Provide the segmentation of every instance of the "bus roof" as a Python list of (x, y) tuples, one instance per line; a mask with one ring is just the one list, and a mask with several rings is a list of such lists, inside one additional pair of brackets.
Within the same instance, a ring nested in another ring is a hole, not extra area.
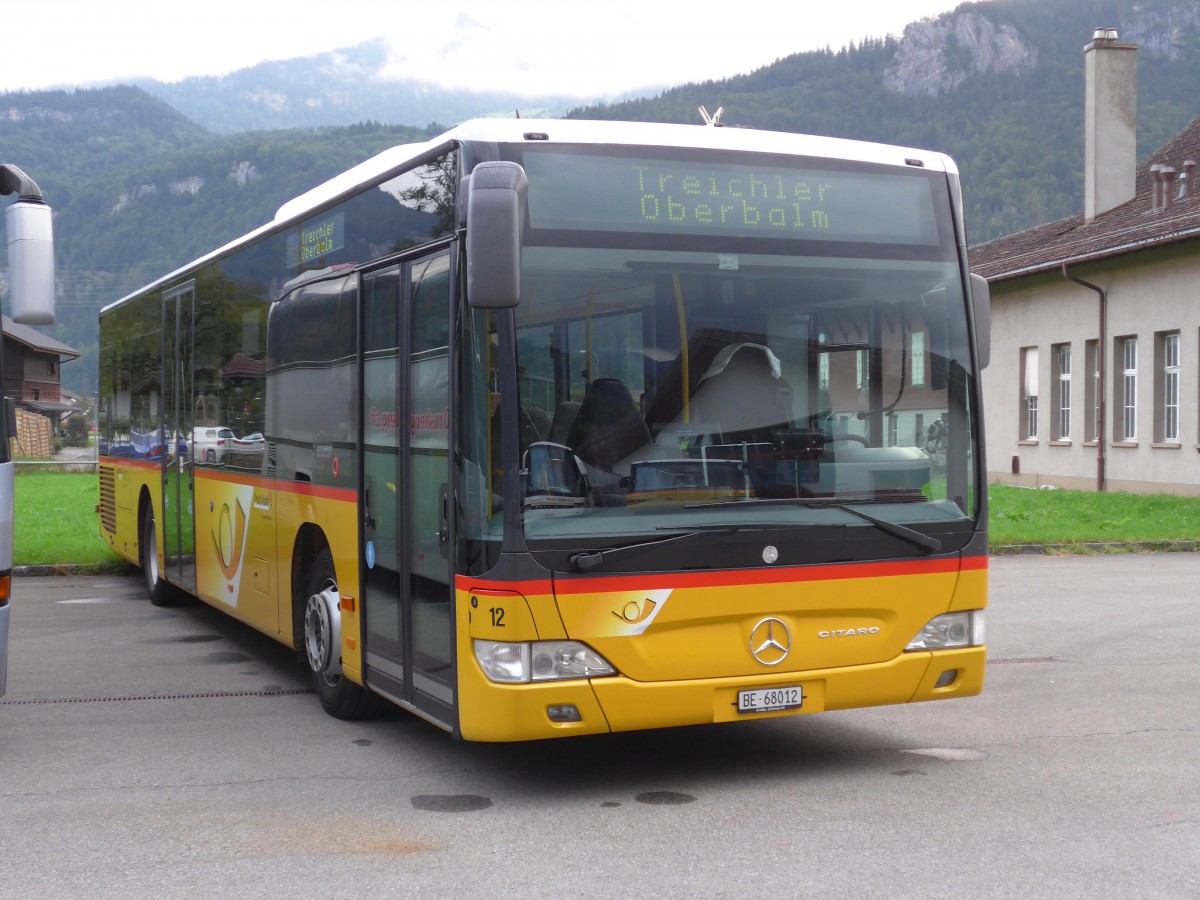
[(391, 147), (283, 204), (269, 222), (102, 308), (101, 313), (153, 288), (172, 281), (202, 265), (287, 224), (296, 221), (364, 187), (382, 182), (408, 168), (417, 159), (432, 157), (459, 142), (499, 143), (582, 144), (680, 147), (816, 157), (908, 167), (914, 166), (957, 175), (957, 166), (947, 155), (932, 151), (837, 138), (721, 126), (587, 120), (490, 118), (469, 120), (428, 141)]
[(305, 215), (358, 186), (377, 181), (439, 147), (457, 141), (476, 141), (488, 143), (526, 143), (534, 133), (539, 143), (666, 146), (825, 157), (902, 166), (916, 162), (928, 169), (958, 173), (952, 161), (942, 153), (844, 139), (729, 127), (636, 122), (572, 120), (498, 119), (472, 119), (428, 142), (392, 147), (282, 205), (275, 215), (275, 224)]

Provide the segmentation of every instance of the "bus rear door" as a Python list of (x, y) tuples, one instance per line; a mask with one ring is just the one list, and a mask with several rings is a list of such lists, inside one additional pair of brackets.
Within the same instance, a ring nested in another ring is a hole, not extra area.
[(164, 411), (160, 436), (162, 443), (162, 524), (166, 577), (194, 594), (196, 587), (194, 517), (193, 445), (194, 282), (164, 294), (163, 317), (164, 352), (163, 357)]

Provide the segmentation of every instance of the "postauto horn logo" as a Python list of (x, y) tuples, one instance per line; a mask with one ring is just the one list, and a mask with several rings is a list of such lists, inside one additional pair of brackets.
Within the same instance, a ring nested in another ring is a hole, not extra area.
[(246, 514), (240, 500), (234, 499), (235, 512), (231, 513), (228, 503), (222, 505), (212, 535), (221, 570), (228, 582), (227, 588), (232, 593), (234, 589), (234, 582), (242, 563), (242, 559), (246, 526)]

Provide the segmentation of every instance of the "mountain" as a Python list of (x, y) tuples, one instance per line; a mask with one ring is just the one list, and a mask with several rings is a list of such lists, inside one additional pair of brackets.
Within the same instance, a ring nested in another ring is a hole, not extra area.
[(17, 164), (39, 184), (55, 209), (61, 212), (69, 204), (75, 188), (106, 173), (113, 178), (136, 168), (178, 156), (181, 152), (204, 151), (218, 144), (213, 135), (167, 105), (130, 85), (110, 88), (0, 94), (0, 154), (5, 162)]
[(57, 323), (42, 330), (84, 354), (79, 361), (62, 368), (63, 387), (88, 396), (97, 386), (97, 310), (150, 281), (270, 220), (282, 203), (388, 147), (427, 139), (444, 129), (439, 125), (417, 127), (366, 122), (338, 128), (280, 130), (217, 135), (200, 127), (139, 88), (124, 86), (92, 90), (13, 93), (0, 97), (0, 140), (5, 162), (14, 162), (36, 181), (54, 210), (58, 312)]
[(88, 395), (96, 389), (96, 313), (99, 307), (270, 219), (281, 203), (391, 145), (427, 138), (460, 119), (489, 113), (563, 115), (574, 117), (700, 123), (697, 107), (723, 108), (725, 124), (830, 135), (945, 150), (962, 170), (969, 238), (975, 243), (1071, 214), (1082, 208), (1083, 52), (1095, 26), (1114, 27), (1139, 49), (1139, 157), (1153, 151), (1200, 112), (1200, 7), (1190, 0), (987, 0), (909, 25), (902, 35), (843, 48), (795, 54), (736, 78), (677, 86), (653, 96), (602, 103), (462, 92), (381, 78), (387, 50), (380, 41), (291, 61), (267, 63), (217, 78), (69, 91), (0, 94), (0, 161), (16, 163), (38, 182), (55, 210), (60, 308), (59, 322), (47, 332), (84, 352), (84, 358), (62, 369), (64, 386)]
[(512, 116), (518, 108), (523, 116), (559, 117), (581, 101), (578, 97), (554, 94), (530, 97), (508, 92), (449, 89), (415, 79), (389, 79), (384, 73), (389, 60), (388, 41), (380, 38), (346, 48), (299, 59), (268, 61), (222, 76), (189, 78), (173, 83), (139, 79), (135, 84), (207, 129), (217, 133), (283, 128), (335, 126), (366, 120), (425, 125), (431, 122), (457, 122), (476, 117), (498, 115)]

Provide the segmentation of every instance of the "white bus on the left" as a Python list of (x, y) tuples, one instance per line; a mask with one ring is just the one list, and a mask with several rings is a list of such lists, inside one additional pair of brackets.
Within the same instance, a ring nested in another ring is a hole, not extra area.
[[(19, 324), (44, 325), (54, 322), (55, 293), (52, 220), (51, 211), (36, 183), (15, 166), (0, 163), (0, 194), (16, 196), (17, 200), (8, 206), (5, 213), (5, 232), (8, 255), (8, 306), (12, 319)], [(12, 440), (15, 436), (15, 399), (4, 395), (0, 384), (0, 697), (6, 688), (13, 558), (14, 488), (14, 463), (12, 457)], [(0, 339), (0, 371), (3, 371), (3, 341)]]

